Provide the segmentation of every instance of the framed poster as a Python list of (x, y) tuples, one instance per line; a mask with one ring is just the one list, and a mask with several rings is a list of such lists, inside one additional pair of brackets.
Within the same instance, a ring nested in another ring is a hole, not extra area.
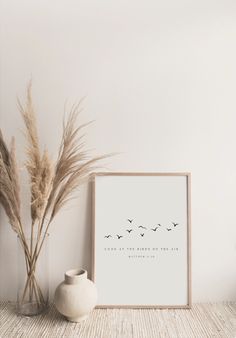
[(93, 250), (92, 279), (96, 283), (98, 291), (98, 307), (117, 307), (140, 308), (144, 307), (171, 308), (191, 308), (190, 233), (190, 173), (96, 173), (93, 177)]

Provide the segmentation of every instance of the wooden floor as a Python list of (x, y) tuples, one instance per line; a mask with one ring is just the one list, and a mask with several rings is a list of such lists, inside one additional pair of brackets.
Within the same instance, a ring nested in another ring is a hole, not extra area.
[(15, 314), (14, 305), (7, 303), (1, 303), (0, 308), (0, 338), (24, 337), (27, 338), (47, 337), (52, 338), (67, 337), (74, 338), (78, 337), (83, 338), (170, 338), (230, 338), (236, 338), (236, 303), (224, 303), (194, 304), (191, 310), (169, 310), (147, 309), (95, 309), (88, 319), (80, 324), (67, 322), (61, 315), (56, 312), (55, 308), (51, 306), (49, 312), (39, 316), (30, 318), (24, 317), (20, 317)]

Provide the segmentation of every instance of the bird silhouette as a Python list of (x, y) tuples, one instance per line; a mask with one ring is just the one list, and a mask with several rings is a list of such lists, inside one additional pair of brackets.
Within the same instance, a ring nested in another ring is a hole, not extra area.
[(129, 223), (132, 223), (133, 221), (133, 219), (127, 219)]
[(129, 233), (130, 233), (134, 230), (132, 229), (127, 229), (126, 231)]
[(150, 229), (153, 231), (155, 231), (159, 228), (157, 227), (153, 228)]
[(175, 227), (180, 224), (172, 222), (173, 226)]
[(167, 231), (171, 231), (173, 229), (167, 228), (166, 227)]
[(147, 230), (146, 229), (148, 228), (141, 226), (137, 227), (140, 228)]
[(113, 236), (110, 235), (108, 235), (103, 238), (109, 238)]
[(159, 224), (158, 224), (159, 227), (163, 225)]
[(144, 233), (139, 234), (143, 237), (144, 235)]
[(118, 239), (122, 238), (124, 236), (118, 235), (117, 234)]

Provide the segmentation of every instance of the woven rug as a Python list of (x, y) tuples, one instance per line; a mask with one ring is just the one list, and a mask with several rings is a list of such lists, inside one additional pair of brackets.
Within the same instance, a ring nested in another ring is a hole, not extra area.
[(42, 315), (30, 318), (17, 316), (13, 304), (5, 302), (0, 304), (0, 337), (4, 338), (23, 337), (28, 338), (46, 337), (53, 338), (66, 337), (75, 338), (75, 337), (86, 338), (172, 338), (236, 338), (236, 303), (220, 303), (194, 304), (191, 310), (185, 310), (133, 309), (98, 309), (94, 310), (87, 320), (79, 324), (67, 322), (55, 309), (51, 304), (49, 311)]

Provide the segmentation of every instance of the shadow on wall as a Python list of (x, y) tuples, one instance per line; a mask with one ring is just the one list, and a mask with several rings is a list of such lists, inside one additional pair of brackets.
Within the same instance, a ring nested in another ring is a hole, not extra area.
[(16, 300), (17, 292), (17, 236), (12, 230), (6, 217), (2, 209), (1, 208), (0, 215), (1, 220), (0, 225), (0, 267), (3, 267), (0, 271), (0, 300)]

